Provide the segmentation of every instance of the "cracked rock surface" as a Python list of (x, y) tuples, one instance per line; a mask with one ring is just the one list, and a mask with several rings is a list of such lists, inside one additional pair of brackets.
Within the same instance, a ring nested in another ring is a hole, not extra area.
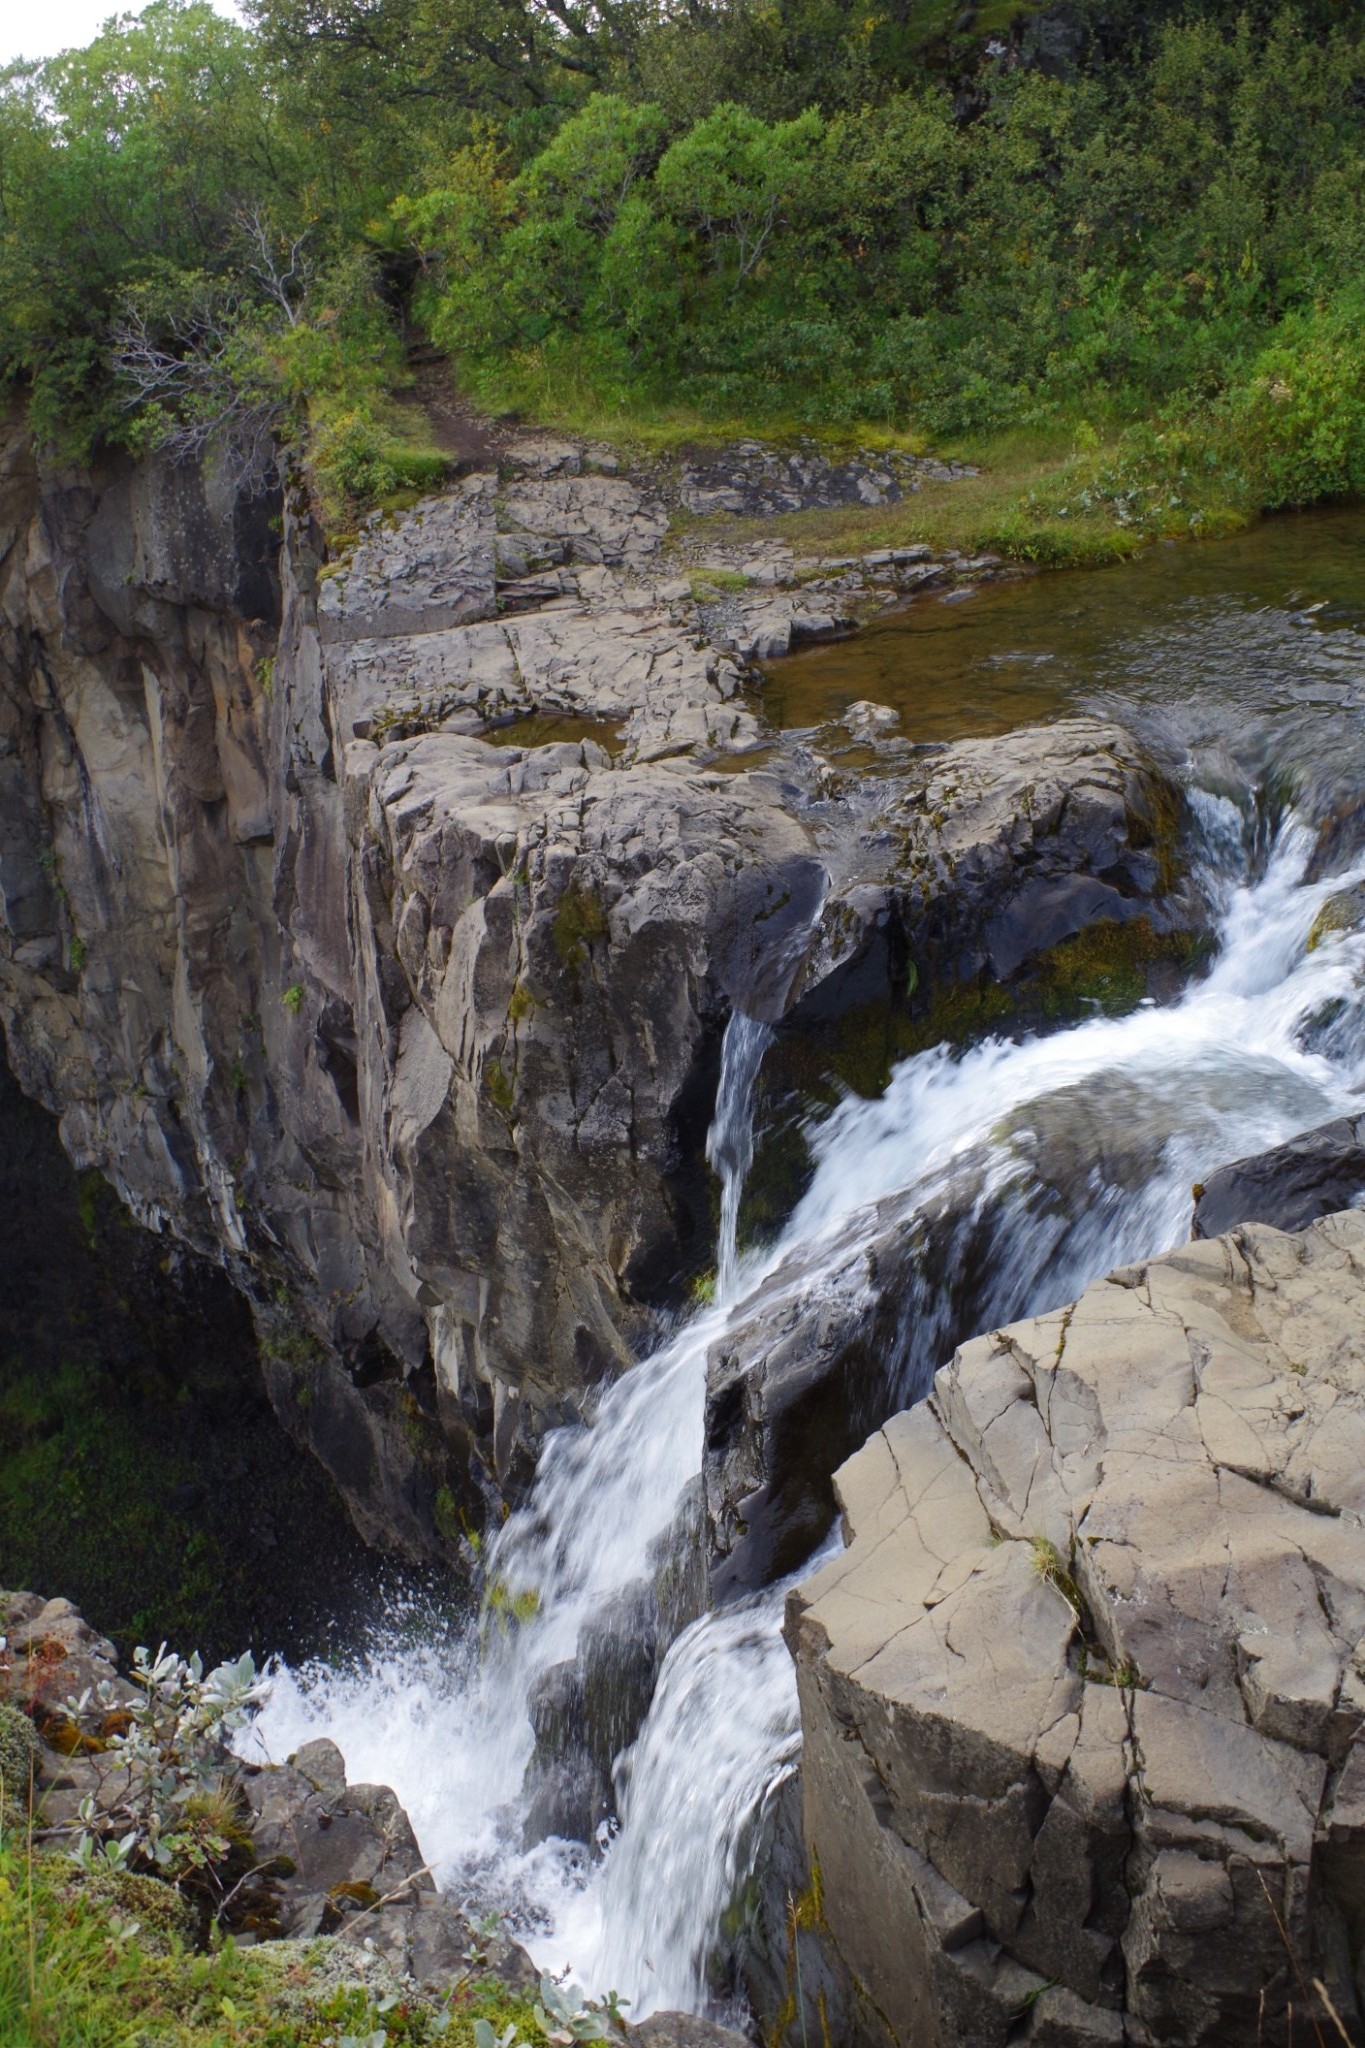
[(802, 1693), (804, 1832), (820, 1881), (825, 1940), (857, 1987), (858, 2037), (922, 2048), (953, 2042), (1243, 2044), (1287, 2039), (1287, 2007), (1324, 2012), (1309, 1984), (1319, 1979), (1348, 2025), (1359, 2026), (1365, 1925), (1365, 1217), (1347, 1212), (1292, 1235), (1254, 1224), (1109, 1276), (1067, 1309), (972, 1340), (938, 1373), (928, 1402), (891, 1419), (837, 1475), (849, 1548), (790, 1596), (787, 1623)]
[[(736, 1006), (766, 1019), (903, 995), (912, 958), (923, 990), (958, 977), (1025, 975), (1040, 949), (1098, 922), (1198, 923), (1202, 908), (1170, 881), (1181, 802), (1166, 772), (1112, 724), (1080, 719), (994, 743), (923, 751), (894, 737), (894, 716), (864, 704), (845, 735), (776, 733), (765, 722), (750, 657), (864, 614), (921, 580), (980, 569), (912, 547), (842, 561), (798, 560), (786, 541), (667, 532), (680, 481), (659, 468), (632, 475), (605, 449), (529, 435), (506, 442), (499, 461), (396, 517), (372, 520), (348, 553), (330, 562), (305, 503), (226, 503), (209, 475), (124, 462), (100, 472), (49, 472), (17, 422), (0, 445), (0, 1014), (20, 1085), (54, 1109), (76, 1164), (105, 1172), (140, 1220), (220, 1260), (252, 1302), (275, 1412), (331, 1472), (364, 1536), (413, 1555), (458, 1556), (464, 1532), (526, 1481), (540, 1438), (639, 1353), (712, 1255), (712, 1183), (703, 1155), (726, 1019)], [(850, 733), (873, 768), (839, 766)]]

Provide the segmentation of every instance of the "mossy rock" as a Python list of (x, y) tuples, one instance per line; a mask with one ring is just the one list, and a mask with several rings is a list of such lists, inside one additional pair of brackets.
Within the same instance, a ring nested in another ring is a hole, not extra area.
[(1323, 903), (1311, 927), (1307, 941), (1307, 951), (1311, 953), (1319, 948), (1328, 937), (1355, 931), (1365, 924), (1365, 884), (1358, 884), (1352, 888), (1338, 892)]
[(0, 1777), (6, 1806), (13, 1804), (26, 1810), (30, 1802), (31, 1789), (38, 1773), (41, 1745), (35, 1728), (27, 1714), (8, 1702), (0, 1702)]
[(80, 1896), (125, 1925), (137, 1922), (136, 1940), (145, 1953), (155, 1956), (169, 1956), (176, 1948), (194, 1945), (198, 1929), (197, 1917), (190, 1905), (173, 1886), (155, 1877), (130, 1872), (101, 1869), (90, 1870), (73, 1861), (61, 1887), (70, 1896)]
[(561, 898), (552, 923), (553, 943), (561, 961), (567, 967), (576, 969), (585, 961), (592, 945), (608, 935), (609, 927), (606, 909), (597, 893), (592, 889), (575, 885), (566, 890)]

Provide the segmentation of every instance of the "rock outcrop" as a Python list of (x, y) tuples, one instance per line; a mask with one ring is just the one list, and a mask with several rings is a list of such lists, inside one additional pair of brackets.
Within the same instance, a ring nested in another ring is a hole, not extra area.
[(1365, 1118), (1347, 1117), (1302, 1134), (1264, 1153), (1227, 1164), (1196, 1189), (1193, 1234), (1196, 1238), (1214, 1237), (1244, 1222), (1267, 1223), (1284, 1230), (1298, 1230), (1329, 1214), (1356, 1205), (1365, 1193)]
[(1326, 2003), (1357, 2030), (1365, 1984), (1365, 1455), (1365, 1217), (1344, 1213), (1292, 1236), (1255, 1224), (1109, 1276), (1068, 1309), (974, 1339), (937, 1374), (929, 1400), (889, 1422), (838, 1474), (849, 1548), (789, 1599), (788, 1624), (802, 1700), (804, 1832), (815, 1883), (792, 1925), (816, 1936), (848, 1992), (848, 2038), (915, 2048), (941, 2043), (1168, 2044), (1199, 2048), (1336, 2033)]
[(107, 1174), (138, 1217), (223, 1262), (252, 1301), (275, 1411), (328, 1467), (364, 1535), (414, 1554), (455, 1554), (491, 1498), (517, 1490), (544, 1429), (577, 1413), (591, 1384), (622, 1369), (711, 1256), (713, 1184), (702, 1156), (724, 1022), (733, 1007), (804, 1026), (872, 996), (922, 1007), (957, 978), (1017, 979), (1049, 948), (1095, 926), (1174, 933), (1203, 917), (1179, 875), (1180, 799), (1165, 773), (1114, 727), (1081, 720), (1004, 744), (919, 752), (875, 729), (876, 774), (842, 774), (811, 739), (766, 728), (742, 651), (829, 630), (917, 581), (964, 567), (911, 548), (857, 563), (801, 564), (779, 543), (681, 552), (666, 541), (678, 479), (624, 473), (608, 452), (542, 439), (509, 442), (501, 462), (393, 520), (375, 520), (344, 559), (328, 563), (305, 503), (228, 503), (202, 473), (116, 465), (103, 474), (48, 473), (14, 424), (0, 464), (0, 1015), (20, 1083), (58, 1112), (68, 1151)]

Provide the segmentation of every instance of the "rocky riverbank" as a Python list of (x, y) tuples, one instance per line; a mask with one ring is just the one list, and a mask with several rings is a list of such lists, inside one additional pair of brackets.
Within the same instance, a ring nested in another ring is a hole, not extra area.
[[(834, 746), (766, 727), (751, 663), (922, 585), (992, 570), (913, 549), (852, 562), (800, 561), (776, 542), (738, 549), (668, 524), (707, 483), (702, 469), (632, 473), (603, 448), (512, 435), (449, 492), (372, 527), (331, 560), (302, 500), (271, 506), (222, 501), (209, 477), (149, 465), (94, 475), (47, 471), (16, 424), (3, 460), (0, 1008), (19, 1080), (57, 1112), (72, 1157), (107, 1174), (136, 1215), (222, 1262), (252, 1303), (275, 1412), (325, 1463), (366, 1537), (412, 1554), (454, 1557), (494, 1503), (525, 1484), (540, 1436), (619, 1370), (710, 1262), (714, 1183), (701, 1153), (725, 1018), (734, 1006), (805, 1031), (871, 1003), (929, 1032), (956, 989), (984, 1008), (1092, 932), (1141, 976), (1175, 970), (1207, 919), (1182, 857), (1183, 800), (1170, 772), (1114, 727), (1083, 720), (998, 745), (916, 751), (863, 706)], [(882, 483), (784, 469), (788, 497)], [(766, 490), (767, 455), (748, 450), (731, 467)]]
[(831, 2038), (875, 2043), (1236, 2044), (1359, 2027), (1364, 1900), (1360, 1793), (1365, 1563), (1358, 1442), (1365, 1430), (1365, 1219), (1343, 1213), (1292, 1236), (1253, 1224), (1108, 1277), (1069, 1308), (961, 1345), (923, 1404), (889, 1421), (837, 1475), (848, 1550), (790, 1598), (787, 1625), (802, 1697), (804, 1834), (813, 1883), (790, 1937), (809, 1949), (805, 1979), (836, 2003)]
[[(139, 1702), (158, 1698), (157, 1688), (124, 1675), (112, 1647), (65, 1599), (0, 1591), (0, 1757), (7, 1825), (29, 1833), (40, 1873), (39, 1894), (106, 1920), (105, 1941), (134, 1945), (163, 1962), (158, 2008), (182, 2040), (199, 2042), (193, 1954), (231, 1939), (237, 1952), (263, 1950), (275, 1991), (261, 2024), (278, 2021), (308, 2040), (356, 2007), (379, 2019), (396, 2008), (407, 2041), (472, 2043), (477, 2022), (491, 2014), (534, 2038), (555, 2038), (553, 2017), (536, 2024), (535, 2002), (555, 1998), (523, 1949), (495, 1924), (475, 1924), (459, 1902), (438, 1890), (403, 1809), (388, 1786), (348, 1783), (345, 1761), (334, 1742), (316, 1739), (279, 1764), (242, 1762), (221, 1737), (189, 1738), (187, 1716), (172, 1678), (159, 1680), (158, 1750), (121, 1747)], [(742, 2048), (742, 2037), (688, 2015), (662, 2012), (638, 2027), (607, 2013), (593, 2038), (650, 2048)], [(211, 1801), (218, 1843), (194, 1858), (156, 1853), (152, 1836), (124, 1833), (145, 1803), (192, 1815)], [(229, 1998), (215, 2016), (249, 2028), (254, 2021)], [(0, 1946), (8, 1939), (12, 1914), (0, 1906)], [(156, 1800), (145, 1789), (153, 1773), (164, 1779)], [(67, 1981), (72, 2010), (85, 1988)]]

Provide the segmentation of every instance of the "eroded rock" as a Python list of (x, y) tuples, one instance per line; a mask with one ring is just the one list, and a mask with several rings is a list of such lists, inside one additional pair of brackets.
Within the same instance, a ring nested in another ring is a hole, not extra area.
[(1286, 2039), (1291, 2003), (1301, 2027), (1318, 1978), (1349, 2025), (1359, 2025), (1363, 1864), (1356, 1851), (1365, 1589), (1361, 1450), (1365, 1447), (1365, 1218), (1347, 1213), (1292, 1236), (1255, 1224), (1110, 1276), (1069, 1308), (963, 1344), (923, 1405), (893, 1418), (838, 1475), (850, 1547), (789, 1600), (788, 1623), (802, 1698), (804, 1822), (829, 1947), (861, 1988), (859, 2038), (903, 2044), (1016, 2041), (1229, 2044)]
[[(501, 460), (395, 518), (374, 519), (342, 561), (326, 562), (306, 504), (290, 499), (277, 578), (258, 529), (206, 479), (123, 465), (84, 480), (47, 473), (17, 426), (4, 441), (0, 523), (13, 538), (0, 566), (0, 1012), (20, 1083), (55, 1109), (76, 1163), (105, 1171), (139, 1218), (222, 1261), (253, 1302), (274, 1409), (332, 1473), (363, 1535), (412, 1554), (455, 1555), (489, 1503), (524, 1483), (543, 1430), (579, 1413), (589, 1387), (625, 1366), (710, 1257), (712, 1181), (702, 1153), (725, 1021), (733, 1008), (805, 1025), (873, 995), (921, 1004), (960, 976), (1012, 977), (1059, 935), (1146, 916), (1170, 926), (1194, 914), (1174, 887), (1180, 806), (1164, 775), (1120, 734), (1090, 721), (929, 757), (884, 739), (875, 781), (842, 776), (803, 737), (772, 734), (749, 699), (742, 644), (835, 627), (909, 577), (951, 571), (913, 547), (805, 568), (784, 544), (747, 541), (718, 608), (665, 533), (676, 477), (612, 472), (607, 452), (545, 437), (507, 437)], [(524, 718), (574, 720), (573, 736), (510, 746)]]
[(1196, 1191), (1193, 1236), (1210, 1238), (1245, 1222), (1267, 1223), (1284, 1230), (1298, 1230), (1326, 1215), (1356, 1205), (1365, 1193), (1365, 1117), (1343, 1118), (1303, 1134), (1264, 1153), (1233, 1162), (1217, 1171)]

